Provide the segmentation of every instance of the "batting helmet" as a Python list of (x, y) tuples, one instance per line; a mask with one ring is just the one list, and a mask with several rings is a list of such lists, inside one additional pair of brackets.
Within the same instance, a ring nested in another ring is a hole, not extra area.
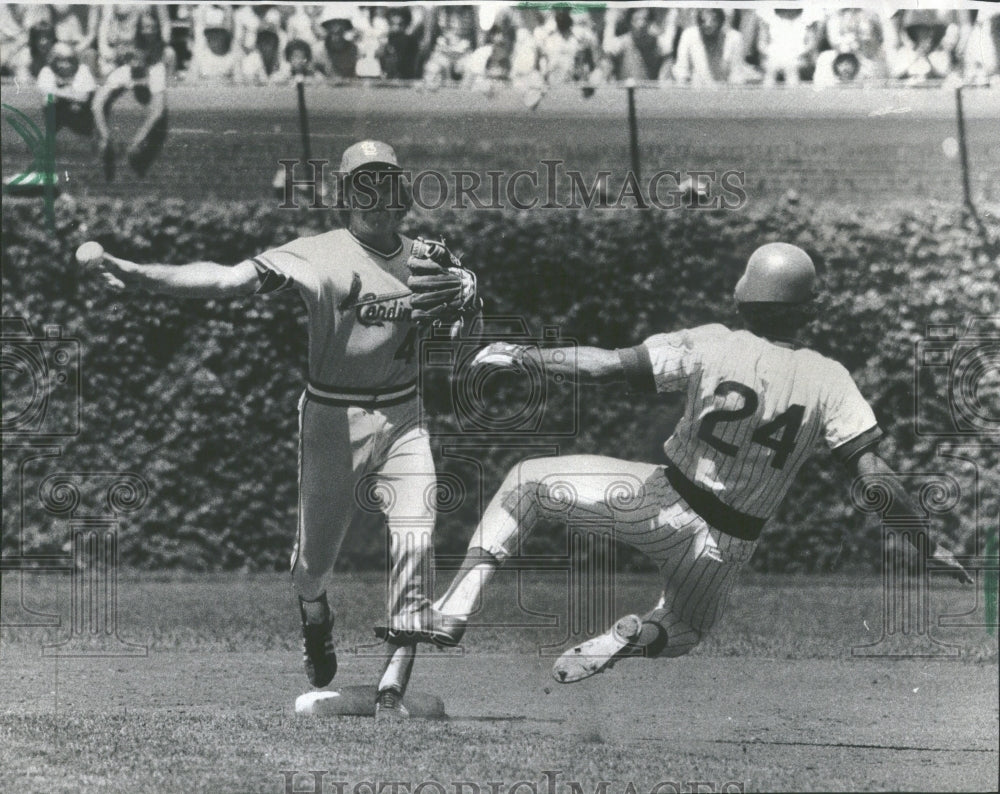
[(778, 242), (764, 245), (755, 250), (749, 259), (744, 273), (735, 288), (735, 298), (738, 303), (804, 303), (813, 299), (816, 270), (811, 258), (803, 249), (790, 244)]

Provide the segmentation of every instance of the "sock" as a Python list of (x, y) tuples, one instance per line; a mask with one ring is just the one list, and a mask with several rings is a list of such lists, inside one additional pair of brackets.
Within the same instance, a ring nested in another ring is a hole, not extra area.
[(417, 648), (413, 645), (400, 645), (388, 644), (386, 664), (381, 678), (377, 688), (378, 693), (388, 689), (395, 689), (400, 696), (404, 695), (409, 682)]
[(481, 548), (471, 548), (448, 590), (435, 604), (435, 608), (443, 614), (453, 616), (467, 616), (474, 611), (479, 601), (482, 590), (500, 566), (499, 560)]
[(464, 617), (470, 615), (476, 608), (482, 591), (502, 563), (502, 559), (515, 547), (518, 536), (526, 536), (534, 526), (538, 512), (533, 496), (527, 500), (523, 509), (518, 507), (521, 499), (534, 493), (530, 488), (526, 491), (511, 484), (513, 471), (488, 505), (473, 535), (465, 560), (448, 590), (434, 606), (443, 614)]
[(305, 600), (300, 596), (299, 601), (304, 614), (306, 622), (310, 624), (316, 624), (323, 623), (329, 615), (330, 611), (325, 591), (314, 600)]

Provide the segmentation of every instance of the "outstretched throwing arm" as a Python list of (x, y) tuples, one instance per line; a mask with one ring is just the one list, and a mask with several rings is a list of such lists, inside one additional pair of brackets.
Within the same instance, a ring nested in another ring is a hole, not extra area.
[(102, 277), (109, 287), (116, 290), (141, 290), (180, 297), (206, 298), (248, 295), (256, 291), (259, 285), (257, 272), (252, 262), (246, 261), (234, 266), (227, 266), (209, 262), (198, 262), (185, 265), (139, 264), (104, 253), (96, 264)]

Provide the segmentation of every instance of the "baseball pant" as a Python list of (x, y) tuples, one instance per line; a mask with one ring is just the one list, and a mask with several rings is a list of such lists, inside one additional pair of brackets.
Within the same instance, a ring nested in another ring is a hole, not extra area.
[(665, 629), (668, 642), (659, 654), (676, 657), (690, 651), (719, 618), (740, 569), (750, 558), (757, 544), (724, 533), (708, 525), (673, 489), (660, 466), (589, 454), (527, 460), (512, 469), (486, 510), (469, 546), (483, 549), (500, 561), (518, 552), (520, 543), (540, 521), (556, 521), (610, 534), (643, 552), (659, 566), (664, 590), (650, 617)]
[(327, 405), (306, 393), (300, 402), (299, 500), (297, 539), (291, 562), (292, 577), (299, 595), (307, 601), (318, 597), (335, 562), (347, 530), (360, 511), (383, 514), (388, 528), (391, 567), (388, 578), (387, 607), (390, 618), (413, 613), (427, 603), (433, 586), (433, 557), (432, 534), (435, 518), (436, 478), (428, 435), (419, 423), (419, 409), (416, 399), (397, 406), (369, 410), (359, 406)]

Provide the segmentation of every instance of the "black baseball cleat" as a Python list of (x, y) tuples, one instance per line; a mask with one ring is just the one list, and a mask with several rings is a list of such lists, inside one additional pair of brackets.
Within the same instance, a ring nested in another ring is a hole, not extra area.
[(427, 606), (411, 616), (407, 616), (406, 625), (387, 626), (381, 625), (374, 628), (377, 637), (391, 643), (401, 645), (428, 643), (444, 648), (456, 647), (464, 635), (468, 618), (443, 614), (431, 606)]
[(327, 686), (333, 679), (337, 671), (337, 661), (333, 637), (334, 618), (324, 597), (325, 617), (321, 623), (308, 623), (300, 599), (300, 612), (302, 620), (303, 644), (303, 659), (307, 675), (312, 686), (319, 688)]
[(408, 709), (403, 705), (401, 692), (394, 688), (387, 688), (377, 693), (375, 708), (375, 720), (381, 722), (396, 721), (406, 719), (410, 716)]

